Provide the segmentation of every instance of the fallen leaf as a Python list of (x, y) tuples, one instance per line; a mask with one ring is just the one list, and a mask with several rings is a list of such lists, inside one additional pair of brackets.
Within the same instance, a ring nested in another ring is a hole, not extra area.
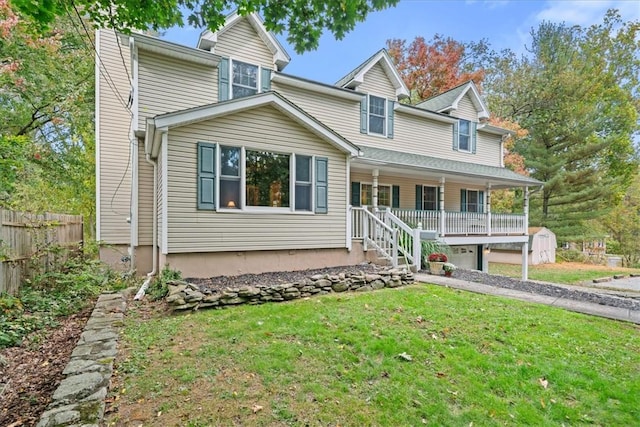
[(423, 323), (424, 319), (422, 316), (418, 316), (416, 319), (416, 322), (419, 323)]
[(538, 379), (539, 383), (544, 389), (547, 389), (548, 385), (548, 380), (544, 377)]
[(546, 405), (543, 399), (541, 397), (540, 402), (543, 409), (546, 408)]
[(257, 405), (258, 404), (254, 405), (253, 404), (252, 410), (254, 414), (262, 410), (263, 410), (263, 406)]
[(411, 361), (413, 360), (411, 355), (410, 355), (405, 352), (398, 354), (398, 357), (406, 361)]

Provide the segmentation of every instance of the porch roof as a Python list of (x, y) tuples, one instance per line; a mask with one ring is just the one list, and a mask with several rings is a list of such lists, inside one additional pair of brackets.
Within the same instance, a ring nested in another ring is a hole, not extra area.
[(453, 178), (457, 177), (471, 179), (476, 182), (481, 181), (483, 185), (489, 183), (495, 188), (505, 188), (526, 186), (533, 187), (543, 186), (543, 182), (536, 179), (518, 174), (506, 168), (490, 166), (408, 153), (363, 146), (360, 146), (362, 155), (352, 161), (356, 163), (368, 163), (382, 167), (409, 169), (416, 171), (422, 171)]

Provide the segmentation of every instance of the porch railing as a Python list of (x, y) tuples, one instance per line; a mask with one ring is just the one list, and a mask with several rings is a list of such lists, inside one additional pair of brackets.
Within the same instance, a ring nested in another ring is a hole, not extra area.
[(437, 231), (440, 236), (453, 235), (482, 235), (505, 234), (526, 234), (525, 214), (507, 214), (462, 212), (438, 211), (426, 211), (392, 208), (391, 212), (402, 221), (406, 223), (411, 227), (415, 227), (421, 224), (423, 229)]
[(379, 218), (364, 207), (351, 207), (352, 225), (352, 237), (358, 239), (362, 239), (364, 251), (367, 251), (370, 247), (376, 250), (379, 255), (391, 262), (394, 267), (398, 267), (398, 230), (386, 224)]

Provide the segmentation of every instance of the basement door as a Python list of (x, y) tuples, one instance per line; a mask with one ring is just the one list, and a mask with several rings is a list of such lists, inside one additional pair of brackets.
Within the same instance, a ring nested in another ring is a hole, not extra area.
[(471, 245), (467, 246), (451, 246), (451, 255), (449, 261), (454, 264), (459, 268), (465, 269), (476, 270), (478, 269), (477, 264), (477, 245)]

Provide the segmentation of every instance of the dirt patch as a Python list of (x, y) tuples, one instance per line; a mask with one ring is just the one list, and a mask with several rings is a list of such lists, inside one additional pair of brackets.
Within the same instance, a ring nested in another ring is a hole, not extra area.
[(62, 379), (62, 373), (91, 313), (92, 305), (79, 313), (59, 321), (61, 325), (48, 331), (38, 343), (33, 342), (33, 338), (25, 340), (22, 346), (5, 349), (0, 351), (0, 426), (32, 426), (37, 424), (41, 415), (51, 401), (51, 397)]

